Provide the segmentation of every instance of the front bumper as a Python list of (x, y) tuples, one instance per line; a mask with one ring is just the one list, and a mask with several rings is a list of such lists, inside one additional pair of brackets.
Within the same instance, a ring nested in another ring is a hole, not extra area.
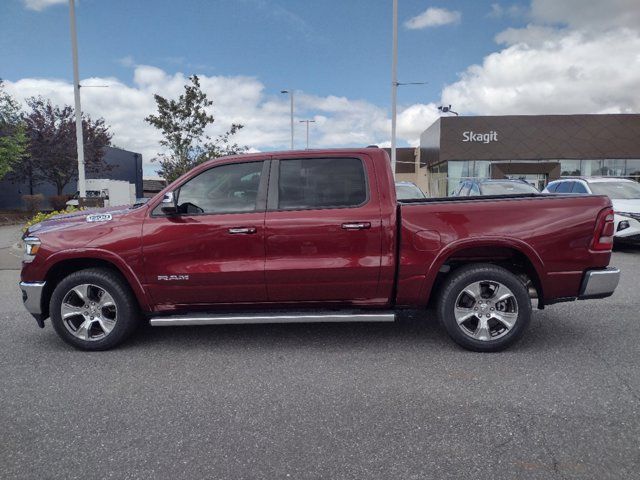
[[(636, 243), (640, 240), (640, 214), (632, 214), (622, 215), (616, 212), (614, 218), (615, 228), (614, 239), (619, 242)], [(623, 223), (625, 228), (620, 229)]]
[(26, 309), (38, 322), (39, 326), (44, 327), (42, 305), (41, 301), (44, 288), (46, 282), (20, 282), (20, 287), (22, 291), (23, 302)]
[(619, 282), (620, 276), (620, 269), (613, 267), (608, 267), (603, 270), (589, 270), (585, 273), (580, 290), (579, 299), (605, 298), (611, 296), (614, 292)]

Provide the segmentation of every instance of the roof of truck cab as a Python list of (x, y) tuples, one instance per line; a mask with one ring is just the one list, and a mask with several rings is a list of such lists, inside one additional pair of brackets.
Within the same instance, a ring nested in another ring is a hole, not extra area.
[(230, 161), (228, 160), (238, 161), (242, 160), (263, 159), (267, 157), (284, 157), (299, 156), (304, 157), (324, 155), (336, 156), (341, 155), (368, 154), (387, 155), (383, 149), (371, 147), (365, 148), (350, 148), (328, 149), (309, 149), (272, 151), (258, 152), (219, 157), (204, 162), (203, 165), (212, 164), (222, 161)]

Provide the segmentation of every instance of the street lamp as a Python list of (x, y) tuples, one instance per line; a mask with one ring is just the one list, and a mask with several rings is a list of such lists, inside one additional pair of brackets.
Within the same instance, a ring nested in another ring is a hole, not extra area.
[(393, 13), (392, 56), (392, 79), (391, 106), (392, 110), (391, 143), (391, 166), (394, 179), (396, 174), (396, 132), (397, 110), (397, 89), (398, 85), (397, 76), (398, 25), (398, 0), (393, 0)]
[(449, 113), (453, 114), (457, 116), (459, 115), (458, 112), (454, 111), (451, 109), (451, 105), (447, 105), (449, 106), (438, 106), (438, 110), (442, 113)]
[(306, 148), (308, 151), (309, 147), (309, 123), (315, 123), (315, 120), (300, 120), (300, 123), (306, 123)]
[(289, 94), (290, 98), (290, 123), (291, 133), (290, 131), (291, 137), (291, 150), (295, 149), (294, 148), (294, 94), (293, 90), (281, 90), (282, 95), (283, 94)]
[(76, 134), (78, 162), (78, 192), (81, 199), (86, 197), (85, 173), (83, 135), (82, 124), (82, 116), (80, 98), (80, 92), (78, 64), (77, 34), (76, 29), (75, 9), (74, 0), (69, 0), (71, 37), (74, 81), (74, 102), (75, 112)]

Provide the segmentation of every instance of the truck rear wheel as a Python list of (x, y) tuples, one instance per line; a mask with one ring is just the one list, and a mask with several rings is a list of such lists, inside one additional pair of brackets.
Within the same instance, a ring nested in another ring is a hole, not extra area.
[(451, 338), (461, 346), (470, 350), (488, 352), (501, 350), (508, 347), (520, 338), (526, 329), (531, 319), (531, 301), (526, 287), (518, 277), (504, 268), (490, 264), (474, 264), (455, 271), (445, 280), (437, 308), (439, 318)]
[(93, 268), (75, 272), (63, 279), (55, 288), (50, 301), (50, 314), (53, 326), (59, 336), (67, 343), (84, 350), (106, 350), (119, 344), (129, 336), (138, 324), (138, 311), (135, 298), (126, 284), (118, 274), (106, 269)]

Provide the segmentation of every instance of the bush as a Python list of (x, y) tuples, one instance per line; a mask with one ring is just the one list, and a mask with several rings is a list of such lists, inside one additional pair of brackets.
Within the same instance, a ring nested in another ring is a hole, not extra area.
[(69, 195), (53, 195), (55, 196), (50, 196), (48, 199), (54, 211), (60, 211), (65, 209), (66, 207), (66, 203), (69, 199)]
[(44, 201), (44, 195), (40, 194), (36, 194), (34, 195), (23, 195), (22, 199), (25, 205), (25, 207), (29, 215), (32, 216), (36, 214), (40, 209), (41, 206)]
[(36, 224), (53, 217), (57, 215), (64, 214), (72, 213), (77, 211), (84, 210), (76, 207), (70, 206), (64, 209), (47, 213), (39, 212), (30, 219), (27, 222), (22, 229), (23, 232), (26, 232), (29, 227)]

